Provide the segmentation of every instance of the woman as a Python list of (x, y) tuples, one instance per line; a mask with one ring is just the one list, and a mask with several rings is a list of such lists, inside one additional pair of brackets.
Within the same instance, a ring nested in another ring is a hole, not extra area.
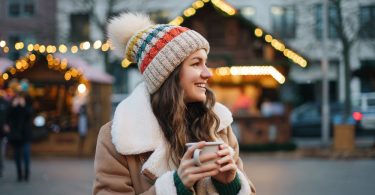
[[(244, 174), (242, 162), (238, 156), (238, 145), (230, 126), (232, 119), (230, 111), (219, 103), (215, 103), (214, 95), (207, 87), (207, 80), (212, 76), (206, 65), (209, 43), (200, 34), (188, 28), (164, 24), (153, 25), (148, 17), (141, 14), (125, 13), (111, 20), (108, 29), (109, 38), (118, 54), (137, 64), (145, 80), (132, 93), (129, 97), (122, 101), (116, 109), (113, 121), (103, 126), (99, 134), (95, 159), (95, 178), (93, 194), (225, 194), (256, 194), (253, 186)], [(217, 162), (200, 166), (192, 159), (194, 149), (204, 147), (206, 141), (224, 141), (218, 152), (199, 156), (202, 163), (218, 158)], [(188, 142), (200, 142), (188, 149), (185, 145)]]

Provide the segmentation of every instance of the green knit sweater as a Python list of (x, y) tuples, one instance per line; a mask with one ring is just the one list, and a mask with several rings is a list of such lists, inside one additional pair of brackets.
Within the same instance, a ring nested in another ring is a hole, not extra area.
[[(227, 184), (224, 184), (212, 178), (211, 179), (216, 189), (219, 193), (219, 194), (228, 195), (237, 194), (241, 188), (241, 185), (240, 180), (238, 176), (238, 174), (237, 173), (233, 181)], [(177, 190), (177, 194), (180, 195), (191, 195), (194, 193), (185, 187), (177, 173), (177, 171), (176, 170), (173, 176), (175, 186)]]

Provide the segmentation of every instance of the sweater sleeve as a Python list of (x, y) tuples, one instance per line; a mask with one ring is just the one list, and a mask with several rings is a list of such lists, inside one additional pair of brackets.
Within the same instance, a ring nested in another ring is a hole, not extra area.
[(249, 194), (254, 195), (257, 193), (253, 184), (250, 180), (245, 173), (243, 166), (243, 162), (239, 156), (239, 147), (236, 136), (234, 134), (231, 127), (229, 125), (228, 127), (222, 130), (218, 133), (221, 138), (225, 142), (233, 149), (233, 157), (236, 163), (238, 169), (237, 171), (237, 175), (239, 178), (241, 185), (241, 189), (238, 194)]
[(175, 171), (173, 175), (174, 182), (177, 192), (178, 195), (193, 195), (193, 192), (191, 191), (187, 188), (185, 186), (181, 180), (177, 173), (177, 171)]
[(241, 184), (240, 180), (238, 176), (238, 174), (237, 173), (233, 181), (227, 184), (224, 184), (212, 178), (212, 182), (216, 189), (219, 193), (221, 195), (221, 194), (226, 195), (233, 195), (237, 194), (240, 190), (241, 188)]
[[(95, 174), (95, 178), (93, 186), (93, 195), (135, 195), (135, 192), (128, 167), (128, 164), (126, 160), (121, 154), (117, 153), (111, 141), (110, 128), (109, 129), (110, 123), (102, 127), (99, 134), (97, 142), (95, 158), (94, 164)], [(156, 194), (155, 187), (153, 186), (146, 191), (141, 195), (152, 195)]]

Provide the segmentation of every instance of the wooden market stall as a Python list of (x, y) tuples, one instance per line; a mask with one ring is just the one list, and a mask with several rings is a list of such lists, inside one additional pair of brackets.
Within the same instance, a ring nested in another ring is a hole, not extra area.
[(215, 92), (217, 100), (225, 104), (233, 113), (235, 122), (234, 127), (241, 144), (259, 144), (278, 143), (282, 144), (290, 141), (289, 112), (280, 95), (281, 87), (288, 81), (288, 74), (290, 67), (295, 65), (306, 66), (307, 63), (305, 59), (284, 43), (249, 20), (245, 18), (232, 6), (224, 1), (212, 1), (205, 3), (193, 3), (191, 8), (186, 8), (183, 14), (171, 22), (173, 23), (188, 27), (197, 31), (207, 38), (211, 46), (207, 64), (211, 69), (213, 76), (209, 81), (210, 86)]
[[(111, 99), (113, 77), (101, 71), (96, 69), (79, 57), (60, 54), (43, 54), (35, 52), (36, 53), (30, 53), (19, 59), (4, 71), (10, 76), (4, 81), (7, 86), (16, 79), (18, 80), (27, 79), (29, 83), (29, 94), (32, 101), (34, 122), (33, 127), (33, 133), (32, 154), (41, 155), (47, 154), (50, 155), (93, 155), (95, 151), (96, 141), (97, 135), (101, 126), (110, 120), (111, 106)], [(78, 119), (79, 115), (78, 111), (81, 105), (85, 105), (88, 122), (87, 134), (84, 139), (80, 139), (78, 131)]]

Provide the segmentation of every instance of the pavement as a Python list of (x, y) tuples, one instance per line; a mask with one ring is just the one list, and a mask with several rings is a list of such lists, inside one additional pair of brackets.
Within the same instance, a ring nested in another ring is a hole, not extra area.
[(336, 195), (365, 194), (373, 194), (375, 190), (375, 185), (372, 184), (375, 179), (375, 159), (358, 159), (352, 160), (334, 159), (300, 158), (294, 159), (277, 156), (254, 156), (249, 154), (241, 156), (246, 163), (244, 167), (248, 175), (256, 186), (257, 194), (264, 195)]
[(375, 137), (360, 137), (355, 139), (355, 148), (352, 150), (334, 150), (332, 147), (333, 144), (331, 139), (327, 145), (323, 145), (321, 140), (318, 138), (293, 138), (292, 141), (296, 144), (298, 149), (292, 152), (284, 152), (274, 153), (271, 155), (277, 155), (281, 156), (284, 155), (287, 157), (295, 159), (296, 158), (309, 158), (334, 159), (341, 159), (345, 160), (352, 159), (375, 159)]
[[(320, 138), (302, 138), (298, 137), (300, 138), (292, 138), (292, 141), (299, 147), (297, 148), (303, 149), (316, 148), (320, 148), (324, 147)], [(355, 145), (357, 149), (370, 148), (375, 144), (375, 136), (368, 136), (364, 137), (356, 137), (355, 140)], [(332, 139), (330, 139), (328, 145), (329, 146), (330, 146), (334, 143), (332, 143)]]
[[(307, 140), (295, 140), (300, 149), (291, 152), (249, 153), (242, 152), (241, 155), (246, 173), (255, 185), (258, 193), (256, 194), (265, 195), (313, 195), (317, 194), (328, 195), (363, 194), (373, 194), (375, 187), (373, 183), (375, 180), (375, 149), (371, 148), (374, 140), (356, 141), (357, 145), (356, 150), (348, 152), (336, 151), (329, 148), (322, 148), (319, 140), (310, 140), (310, 144)], [(93, 158), (55, 157), (33, 157), (31, 167), (31, 176), (29, 182), (17, 182), (14, 163), (11, 159), (6, 159), (3, 177), (0, 177), (0, 195), (77, 195), (92, 194), (92, 182), (94, 177), (93, 168)]]
[(80, 195), (91, 194), (93, 175), (93, 159), (63, 158), (32, 158), (31, 173), (29, 182), (16, 182), (16, 170), (13, 161), (7, 159), (5, 162), (5, 167), (3, 176), (0, 180), (0, 194), (3, 195)]

